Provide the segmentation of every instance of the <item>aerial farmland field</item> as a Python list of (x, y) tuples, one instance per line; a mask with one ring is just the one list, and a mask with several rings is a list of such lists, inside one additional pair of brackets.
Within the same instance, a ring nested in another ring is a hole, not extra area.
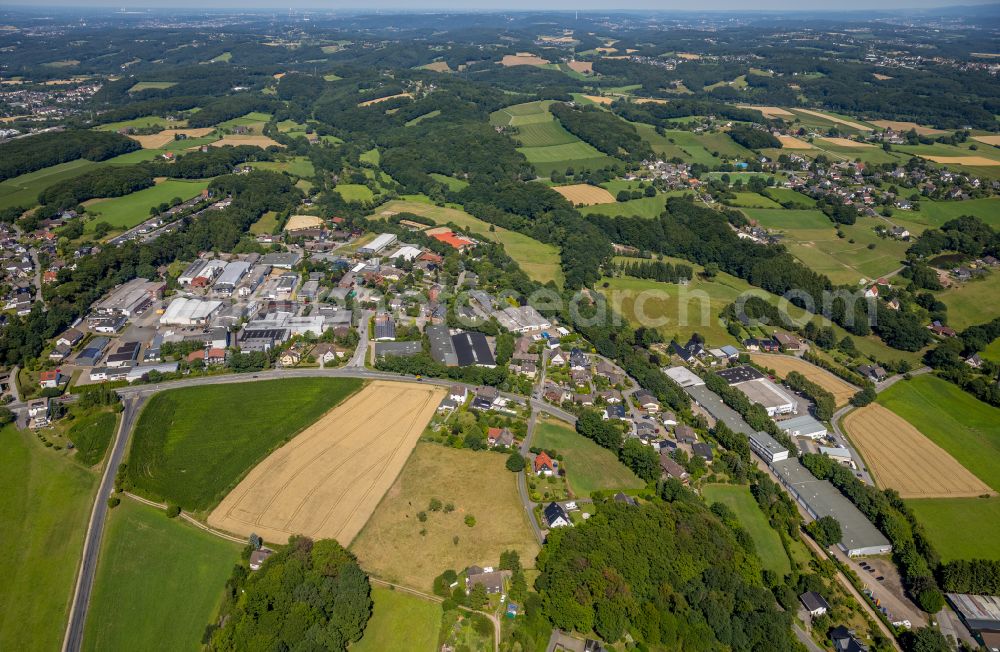
[(86, 230), (93, 231), (95, 225), (100, 222), (107, 222), (117, 229), (128, 229), (149, 218), (151, 208), (178, 197), (185, 201), (194, 197), (208, 186), (209, 181), (205, 180), (198, 181), (176, 180), (169, 179), (145, 189), (121, 197), (92, 200), (86, 203), (89, 213), (96, 215), (95, 219), (87, 223)]
[[(136, 492), (156, 500), (175, 502), (186, 510), (201, 511), (213, 507), (261, 460), (277, 447), (314, 422), (328, 410), (362, 387), (362, 382), (354, 379), (295, 378), (291, 379), (176, 389), (158, 394), (148, 402), (136, 426), (128, 462), (128, 473)], [(202, 426), (210, 420), (213, 426), (210, 430)], [(253, 429), (246, 429), (247, 422), (255, 423)]]

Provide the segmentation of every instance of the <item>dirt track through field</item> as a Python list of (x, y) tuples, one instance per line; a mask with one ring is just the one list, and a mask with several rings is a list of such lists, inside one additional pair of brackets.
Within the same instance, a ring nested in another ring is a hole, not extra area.
[(907, 421), (881, 405), (874, 403), (846, 415), (843, 426), (866, 463), (879, 487), (896, 489), (902, 498), (974, 497), (986, 494), (995, 495), (988, 485), (971, 473), (949, 454), (926, 437)]
[(750, 354), (753, 362), (767, 368), (772, 369), (783, 379), (786, 375), (794, 370), (833, 394), (837, 407), (846, 405), (849, 400), (859, 389), (827, 371), (800, 358), (784, 355)]
[(271, 542), (284, 544), (292, 534), (302, 534), (315, 538), (335, 538), (346, 546), (362, 528), (386, 491), (391, 486), (445, 392), (442, 388), (426, 385), (376, 381), (334, 409), (256, 466), (207, 518), (212, 527), (247, 536), (254, 532)]

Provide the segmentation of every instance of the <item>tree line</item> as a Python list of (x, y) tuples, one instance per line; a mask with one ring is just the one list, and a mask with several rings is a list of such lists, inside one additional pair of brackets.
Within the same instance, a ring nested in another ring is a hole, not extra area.
[(589, 106), (573, 106), (563, 103), (550, 104), (549, 110), (569, 132), (607, 155), (630, 161), (639, 161), (652, 157), (652, 150), (637, 132), (634, 126), (622, 120), (612, 113)]
[(62, 163), (82, 158), (91, 161), (103, 161), (119, 155), (140, 149), (139, 143), (125, 136), (111, 132), (83, 130), (65, 130), (67, 131), (50, 132), (14, 139), (0, 145), (0, 181)]

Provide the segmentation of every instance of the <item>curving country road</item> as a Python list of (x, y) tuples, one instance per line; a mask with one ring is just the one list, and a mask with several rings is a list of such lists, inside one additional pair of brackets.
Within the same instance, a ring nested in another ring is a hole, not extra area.
[[(408, 382), (418, 382), (443, 386), (462, 385), (475, 392), (476, 386), (444, 379), (428, 378), (419, 379), (413, 376), (377, 371), (359, 367), (346, 366), (332, 369), (315, 368), (305, 369), (275, 369), (252, 374), (231, 374), (190, 378), (153, 384), (119, 388), (117, 392), (122, 397), (124, 406), (121, 419), (94, 503), (84, 542), (83, 551), (62, 648), (63, 652), (78, 652), (81, 648), (85, 623), (95, 576), (103, 531), (108, 512), (107, 499), (112, 495), (115, 474), (123, 458), (142, 407), (149, 397), (159, 392), (178, 388), (302, 377), (341, 377)], [(540, 411), (574, 423), (576, 416), (540, 400), (502, 392), (505, 397), (528, 402), (534, 413)], [(529, 512), (528, 517), (533, 520), (533, 515)]]

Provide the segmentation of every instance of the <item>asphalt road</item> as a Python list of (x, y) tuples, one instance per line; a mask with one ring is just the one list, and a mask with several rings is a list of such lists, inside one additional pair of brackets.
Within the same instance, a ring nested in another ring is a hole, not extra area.
[(128, 441), (145, 399), (139, 395), (125, 399), (124, 407), (113, 447), (98, 490), (85, 538), (83, 552), (62, 649), (75, 652), (81, 648), (87, 611), (95, 577), (103, 530), (108, 511), (107, 500), (113, 489), (116, 472), (124, 456)]
[[(85, 539), (83, 552), (63, 645), (63, 652), (78, 652), (81, 648), (83, 633), (97, 566), (101, 540), (108, 510), (107, 500), (112, 494), (115, 475), (128, 447), (128, 442), (144, 403), (152, 395), (169, 389), (299, 377), (349, 377), (373, 380), (386, 380), (406, 382), (419, 382), (447, 387), (456, 384), (464, 385), (474, 392), (475, 386), (442, 379), (426, 378), (419, 380), (415, 377), (347, 366), (338, 368), (280, 369), (264, 371), (254, 374), (231, 374), (190, 378), (156, 384), (124, 387), (117, 390), (124, 403), (121, 421), (95, 500)], [(528, 399), (533, 411), (542, 411), (574, 424), (575, 416), (539, 400)], [(524, 397), (505, 393), (505, 397), (525, 401)], [(529, 519), (533, 522), (533, 515), (528, 512)], [(536, 537), (540, 535), (535, 524)]]

